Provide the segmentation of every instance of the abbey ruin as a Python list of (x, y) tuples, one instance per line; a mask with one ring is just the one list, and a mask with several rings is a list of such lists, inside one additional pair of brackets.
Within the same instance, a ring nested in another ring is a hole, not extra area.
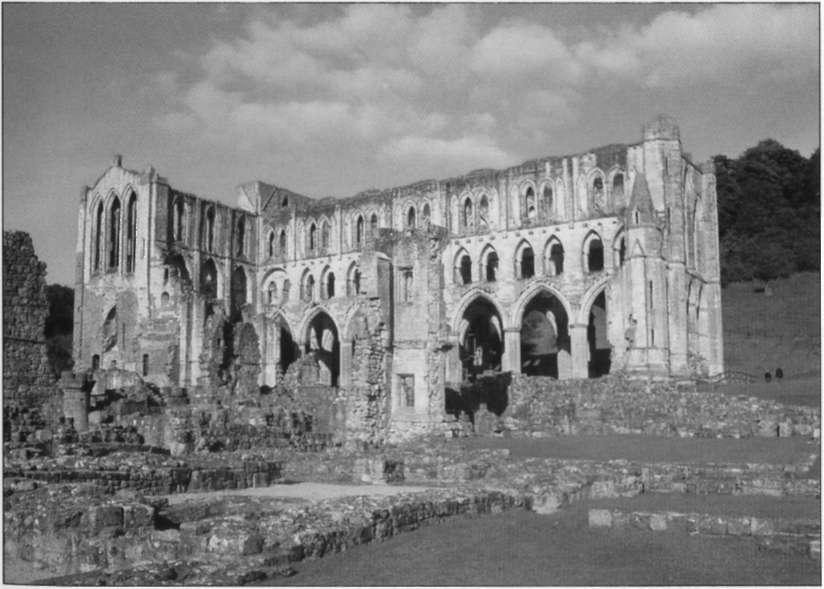
[(313, 199), (258, 180), (239, 186), (236, 207), (179, 191), (151, 167), (141, 171), (128, 170), (119, 155), (93, 186), (82, 188), (78, 219), (74, 344), (75, 372), (125, 369), (160, 387), (177, 387), (192, 396), (242, 396), (292, 381), (329, 400), (346, 431), (362, 437), (385, 431), (389, 439), (438, 430), (445, 419), (445, 391), (475, 376), (497, 372), (581, 379), (617, 371), (630, 375), (682, 378), (717, 375), (723, 371), (716, 196), (712, 163), (693, 164), (682, 148), (677, 124), (661, 116), (644, 127), (640, 142), (610, 145), (572, 156), (539, 158), (504, 170), (480, 169), (455, 179), (429, 180), (398, 188), (366, 191), (349, 198)]

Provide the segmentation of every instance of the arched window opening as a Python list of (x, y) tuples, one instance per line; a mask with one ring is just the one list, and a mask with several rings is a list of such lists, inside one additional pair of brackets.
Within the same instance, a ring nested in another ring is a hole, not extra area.
[(243, 268), (238, 265), (232, 273), (231, 284), (231, 295), (232, 319), (237, 320), (240, 318), (242, 309), (247, 302), (247, 281), (246, 274)]
[(469, 284), (472, 282), (471, 269), (472, 266), (471, 259), (468, 254), (464, 255), (460, 258), (460, 265), (459, 269), (461, 281), (461, 284)]
[(614, 202), (620, 202), (623, 200), (624, 192), (624, 179), (623, 174), (617, 173), (613, 178), (612, 193)]
[(431, 211), (429, 203), (425, 203), (423, 208), (422, 217), (423, 221), (425, 225), (431, 222)]
[(356, 222), (356, 231), (355, 240), (357, 249), (363, 247), (364, 227), (364, 220), (362, 216), (358, 216)]
[(407, 216), (407, 228), (411, 229), (415, 229), (416, 225), (416, 211), (414, 206), (411, 206), (408, 211)]
[(370, 238), (375, 239), (378, 235), (378, 217), (376, 213), (372, 213), (370, 221)]
[(534, 191), (532, 187), (528, 187), (525, 194), (525, 205), (526, 217), (529, 219), (535, 219), (537, 216), (537, 209), (535, 199)]
[(273, 305), (277, 303), (277, 284), (273, 281), (269, 283), (267, 290), (267, 302), (269, 305)]
[(489, 228), (489, 201), (486, 195), (483, 195), (480, 201), (478, 215), (479, 213), (479, 223), (482, 228)]
[(568, 326), (569, 319), (563, 304), (553, 295), (545, 291), (540, 292), (525, 306), (521, 324), (521, 369), (524, 374), (550, 376), (556, 378), (569, 375), (571, 370), (571, 344)]
[(214, 247), (214, 234), (215, 214), (215, 210), (212, 206), (207, 210), (206, 217), (206, 248), (208, 252), (212, 252)]
[(115, 269), (119, 266), (120, 246), (120, 239), (121, 207), (119, 199), (116, 196), (112, 202), (109, 217), (109, 225), (108, 229), (109, 243), (109, 258), (108, 262), (109, 269)]
[(287, 278), (284, 282), (282, 290), (282, 300), (284, 303), (289, 301), (290, 297), (291, 285), (291, 281)]
[(299, 347), (294, 340), (292, 333), (285, 321), (279, 318), (279, 329), (278, 340), (279, 342), (278, 372), (285, 373), (287, 369), (299, 356)]
[(288, 206), (289, 201), (287, 196), (284, 196), (281, 202), (281, 207), (284, 208)]
[(99, 369), (100, 367), (100, 358), (99, 354), (94, 354), (92, 357), (92, 370), (95, 371)]
[(312, 223), (309, 229), (309, 239), (308, 248), (310, 253), (314, 253), (317, 244), (316, 235), (317, 231), (316, 224)]
[(498, 265), (499, 262), (497, 253), (494, 250), (487, 255), (485, 269), (486, 282), (494, 282), (496, 281)]
[(346, 277), (346, 296), (354, 296), (358, 294), (360, 290), (360, 273), (357, 265), (353, 263), (348, 270)]
[(474, 222), (473, 207), (471, 199), (467, 197), (464, 202), (462, 216), (462, 220), (463, 226), (466, 230), (470, 230), (474, 228)]
[(353, 282), (354, 294), (359, 294), (361, 291), (361, 273), (359, 269), (355, 269), (353, 277)]
[(545, 185), (543, 191), (543, 206), (547, 216), (549, 219), (553, 213), (553, 207), (554, 203), (553, 198), (553, 193), (552, 189), (549, 185)]
[(245, 218), (241, 216), (237, 223), (236, 242), (236, 246), (235, 248), (237, 256), (243, 256), (245, 253)]
[(275, 254), (275, 250), (274, 246), (275, 242), (275, 236), (274, 231), (270, 231), (268, 238), (268, 256), (272, 258)]
[(340, 367), (340, 346), (337, 327), (329, 315), (324, 312), (320, 312), (311, 320), (306, 334), (305, 349), (307, 353), (313, 354), (318, 361), (320, 370), (318, 384), (336, 387), (338, 383)]
[(604, 253), (602, 241), (597, 237), (593, 237), (588, 241), (587, 256), (587, 270), (591, 273), (601, 271), (604, 269)]
[[(500, 314), (492, 303), (483, 297), (479, 297), (469, 305), (463, 315), (459, 329), (459, 355), (463, 371), (462, 378), (466, 380), (474, 377), (486, 371), (501, 371), (501, 361), (504, 351), (504, 336)], [(447, 398), (447, 412), (461, 411), (461, 407), (449, 407), (451, 399)], [(505, 406), (499, 406), (494, 409), (488, 406), (492, 410), (503, 410)]]
[(101, 253), (103, 241), (104, 227), (103, 223), (104, 213), (104, 208), (102, 202), (98, 205), (95, 223), (94, 249), (93, 254), (93, 268), (96, 272), (100, 270), (101, 262)]
[(611, 345), (608, 339), (607, 328), (606, 303), (605, 293), (602, 291), (595, 299), (590, 310), (587, 331), (587, 337), (589, 348), (588, 374), (591, 379), (610, 373), (611, 363)]
[(133, 192), (129, 198), (127, 209), (127, 221), (126, 225), (127, 229), (126, 240), (126, 273), (132, 273), (135, 271), (136, 255), (136, 229), (137, 213), (136, 209), (137, 203), (137, 197)]
[(619, 267), (623, 265), (626, 259), (626, 247), (625, 238), (622, 236), (619, 241), (618, 256), (618, 263)]
[(564, 251), (563, 247), (560, 243), (556, 242), (551, 245), (550, 250), (548, 273), (551, 276), (556, 276), (562, 274), (564, 269)]
[(531, 247), (527, 246), (521, 250), (516, 270), (518, 279), (527, 279), (533, 277), (535, 273), (534, 262), (534, 253)]
[(302, 285), (301, 299), (306, 302), (313, 300), (314, 293), (315, 280), (311, 273), (307, 273), (303, 280)]
[(211, 300), (217, 298), (217, 272), (215, 264), (210, 258), (202, 264), (200, 274), (200, 291), (205, 298)]
[(598, 175), (593, 181), (593, 201), (595, 206), (597, 210), (602, 210), (604, 203), (604, 188), (603, 179)]
[(328, 272), (326, 279), (326, 299), (333, 298), (335, 295), (335, 276), (333, 272)]
[(278, 254), (282, 256), (286, 256), (287, 244), (287, 239), (286, 230), (282, 229), (279, 235)]
[(324, 254), (328, 251), (330, 238), (330, 228), (328, 222), (323, 221), (321, 228), (321, 249)]
[(174, 209), (174, 239), (177, 241), (183, 241), (184, 237), (184, 203), (182, 197), (178, 197), (175, 202)]

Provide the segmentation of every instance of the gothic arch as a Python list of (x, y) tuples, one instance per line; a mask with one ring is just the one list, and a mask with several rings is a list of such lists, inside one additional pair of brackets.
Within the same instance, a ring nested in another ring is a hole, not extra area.
[(496, 250), (492, 244), (488, 244), (482, 249), (479, 260), (479, 273), (478, 271), (479, 280), (485, 282), (493, 282), (498, 280), (500, 265), (500, 258)]
[(545, 244), (543, 260), (544, 262), (544, 274), (548, 276), (557, 276), (563, 274), (564, 270), (565, 256), (565, 250), (562, 242), (560, 238), (557, 234), (552, 234)]
[(596, 282), (591, 286), (587, 290), (581, 298), (581, 302), (579, 306), (578, 313), (575, 315), (577, 324), (582, 325), (586, 325), (588, 322), (589, 311), (595, 300), (602, 291), (607, 295), (607, 289), (610, 278), (608, 277), (604, 277)]
[[(603, 239), (597, 231), (593, 229), (587, 233), (582, 242), (581, 253), (582, 256), (581, 265), (585, 273), (590, 273), (602, 271), (605, 267), (605, 255), (606, 247)], [(597, 252), (600, 247), (600, 254)]]
[(460, 330), (460, 325), (466, 311), (470, 306), (480, 298), (495, 308), (503, 323), (502, 328), (505, 330), (510, 326), (506, 324), (506, 315), (503, 311), (499, 303), (494, 300), (489, 294), (480, 288), (476, 287), (471, 289), (464, 294), (456, 308), (451, 325), (451, 330), (453, 335), (457, 335)]
[(298, 331), (294, 332), (300, 337), (299, 342), (302, 346), (307, 343), (310, 335), (309, 330), (312, 322), (319, 314), (326, 314), (331, 320), (338, 334), (342, 333), (340, 328), (338, 319), (333, 314), (325, 305), (319, 304), (313, 306), (305, 312), (299, 323)]
[(542, 283), (537, 283), (524, 290), (518, 298), (512, 308), (510, 314), (510, 324), (515, 326), (520, 325), (521, 320), (524, 310), (529, 302), (539, 293), (544, 292), (557, 299), (564, 309), (568, 317), (574, 317), (570, 303), (566, 298), (558, 289), (551, 285)]
[(473, 282), (472, 269), (472, 259), (468, 252), (465, 248), (460, 247), (453, 258), (453, 274), (452, 281), (454, 284), (463, 285), (469, 284)]
[[(522, 238), (515, 249), (515, 255), (513, 260), (514, 266), (514, 276), (518, 279), (528, 279), (535, 276), (535, 251), (531, 243), (526, 238)], [(531, 256), (531, 274), (529, 271), (529, 256)]]

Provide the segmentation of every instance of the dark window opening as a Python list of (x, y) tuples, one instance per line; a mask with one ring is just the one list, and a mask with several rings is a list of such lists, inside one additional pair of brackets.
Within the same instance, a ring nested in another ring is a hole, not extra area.
[(308, 248), (310, 253), (314, 252), (316, 248), (316, 237), (317, 229), (314, 223), (310, 225), (309, 234), (309, 239)]
[(568, 326), (569, 318), (563, 305), (555, 296), (543, 290), (536, 295), (525, 306), (521, 323), (521, 371), (527, 375), (539, 375), (559, 378), (559, 356), (562, 357), (560, 364), (570, 366), (571, 342)]
[(495, 282), (497, 273), (498, 266), (498, 262), (499, 262), (497, 253), (493, 251), (488, 254), (486, 261), (486, 280), (489, 282)]
[(287, 244), (287, 238), (285, 230), (281, 230), (279, 237), (279, 254), (283, 256), (286, 254)]
[(589, 243), (587, 261), (588, 270), (590, 273), (603, 270), (604, 266), (604, 256), (603, 245), (599, 238), (594, 238)]
[(534, 262), (534, 254), (531, 247), (525, 247), (522, 252), (519, 268), (519, 278), (524, 279), (533, 277), (535, 273)]
[(601, 292), (594, 301), (590, 310), (587, 331), (587, 338), (589, 350), (588, 376), (592, 378), (603, 376), (610, 372), (611, 364), (611, 345), (608, 339), (607, 328), (606, 305), (605, 293)]
[(136, 210), (137, 200), (136, 195), (132, 194), (129, 199), (127, 207), (127, 221), (126, 226), (127, 230), (126, 239), (126, 273), (133, 273), (135, 269), (136, 247)]
[(236, 243), (236, 255), (243, 256), (245, 252), (245, 219), (241, 217), (237, 224)]
[(370, 220), (370, 235), (374, 240), (378, 235), (378, 219), (377, 214), (373, 213)]
[(553, 276), (562, 275), (564, 268), (564, 251), (563, 246), (559, 243), (554, 243), (550, 249), (550, 263), (549, 274)]
[(142, 376), (146, 377), (147, 376), (149, 375), (149, 355), (147, 354), (143, 354), (142, 357)]
[(327, 276), (326, 287), (326, 298), (333, 298), (335, 295), (335, 277), (334, 273), (330, 272)]
[(112, 203), (109, 218), (109, 256), (108, 265), (110, 269), (114, 269), (118, 267), (119, 263), (120, 245), (120, 201), (116, 196)]
[(100, 365), (100, 355), (96, 354), (92, 356), (92, 370), (96, 371), (97, 370), (99, 369)]
[(414, 375), (403, 374), (399, 376), (399, 380), (402, 406), (408, 408), (414, 408), (415, 404), (415, 396)]
[(275, 252), (274, 246), (275, 238), (274, 232), (270, 232), (269, 234), (268, 243), (268, 253), (269, 257), (270, 257), (274, 256)]
[(356, 235), (355, 239), (357, 248), (361, 248), (363, 244), (364, 221), (362, 216), (358, 216), (356, 223)]
[(416, 211), (414, 207), (410, 207), (407, 214), (407, 227), (410, 229), (414, 229), (416, 226)]
[(104, 210), (103, 205), (101, 202), (98, 206), (95, 225), (95, 237), (93, 267), (95, 271), (99, 271), (101, 263), (101, 252), (103, 240), (104, 228), (103, 222)]
[(460, 270), (461, 284), (467, 285), (472, 282), (471, 271), (471, 266), (472, 266), (470, 257), (467, 255), (463, 255), (460, 260)]
[(624, 193), (624, 180), (623, 175), (619, 173), (614, 176), (613, 181), (613, 188), (612, 186), (613, 197), (615, 201), (619, 201), (623, 199)]

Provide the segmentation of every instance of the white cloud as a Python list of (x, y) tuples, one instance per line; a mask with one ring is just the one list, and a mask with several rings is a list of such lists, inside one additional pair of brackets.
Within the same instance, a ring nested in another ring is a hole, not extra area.
[(486, 135), (471, 135), (453, 139), (443, 139), (414, 135), (396, 138), (383, 146), (379, 152), (379, 159), (411, 167), (445, 170), (461, 173), (480, 167), (500, 167), (513, 163), (513, 157), (496, 144), (494, 139)]
[(659, 15), (647, 25), (634, 30), (625, 30), (601, 43), (583, 42), (575, 48), (576, 55), (583, 62), (601, 72), (614, 74), (627, 78), (639, 78), (647, 85), (654, 88), (687, 87), (703, 83), (730, 84), (757, 84), (776, 79), (790, 79), (818, 72), (818, 50), (814, 42), (818, 35), (818, 7), (813, 5), (725, 4), (712, 6), (693, 14), (681, 11), (669, 11)]

